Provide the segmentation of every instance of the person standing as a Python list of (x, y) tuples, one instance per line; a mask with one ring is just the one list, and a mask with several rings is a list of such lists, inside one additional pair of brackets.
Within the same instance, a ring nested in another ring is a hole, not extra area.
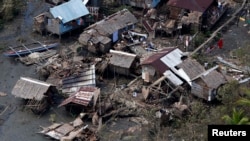
[(219, 49), (222, 49), (223, 45), (223, 40), (224, 39), (220, 38), (217, 44)]

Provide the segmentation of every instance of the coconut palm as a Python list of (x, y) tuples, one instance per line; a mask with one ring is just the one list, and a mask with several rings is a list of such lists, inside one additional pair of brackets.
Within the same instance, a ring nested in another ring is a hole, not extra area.
[(245, 93), (248, 98), (244, 98), (246, 97), (240, 99), (236, 102), (237, 104), (242, 105), (250, 106), (250, 98), (249, 100), (250, 94), (250, 90), (248, 88), (244, 87), (241, 88), (244, 93), (244, 95)]
[(225, 115), (221, 118), (228, 124), (237, 125), (242, 125), (246, 124), (250, 125), (250, 123), (249, 118), (246, 117), (243, 110), (239, 109), (241, 110), (236, 110), (234, 107), (231, 118), (229, 115)]
[(242, 105), (250, 106), (250, 99), (244, 98), (242, 98), (238, 100), (237, 103), (237, 104)]

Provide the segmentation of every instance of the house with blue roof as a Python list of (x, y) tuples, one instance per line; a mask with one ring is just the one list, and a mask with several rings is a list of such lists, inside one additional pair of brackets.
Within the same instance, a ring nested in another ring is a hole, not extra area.
[(45, 12), (41, 14), (34, 18), (34, 30), (35, 30), (42, 33), (44, 31), (59, 35), (59, 36), (65, 33), (75, 29), (86, 25), (85, 19), (90, 15), (89, 11), (82, 0), (71, 0), (69, 1), (54, 7), (50, 8), (48, 12)]

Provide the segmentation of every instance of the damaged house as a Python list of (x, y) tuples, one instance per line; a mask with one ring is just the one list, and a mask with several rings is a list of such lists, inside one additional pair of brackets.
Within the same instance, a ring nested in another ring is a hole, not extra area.
[(72, 94), (59, 105), (59, 107), (64, 106), (66, 106), (66, 110), (68, 110), (69, 111), (72, 106), (77, 107), (79, 107), (81, 111), (86, 110), (93, 110), (94, 112), (96, 104), (98, 97), (100, 93), (100, 88), (99, 88), (92, 86), (82, 86), (76, 93)]
[[(182, 51), (179, 49), (174, 47), (170, 47), (162, 50), (153, 54), (148, 57), (143, 58), (142, 62), (141, 60), (142, 73), (142, 77), (145, 82), (149, 82), (152, 83), (163, 75), (165, 74), (169, 74), (167, 76), (173, 75), (173, 73), (169, 70), (182, 62), (181, 58), (182, 56)], [(178, 85), (182, 84), (183, 83), (182, 80), (178, 79), (172, 81), (175, 83)]]
[(46, 32), (50, 32), (52, 34), (61, 35), (72, 30), (82, 27), (86, 25), (85, 20), (89, 14), (89, 12), (87, 8), (84, 4), (82, 0), (71, 0), (69, 1), (64, 3), (57, 6), (55, 6), (49, 9), (49, 12), (45, 12), (35, 17), (34, 18), (34, 30), (40, 33)]
[(210, 101), (214, 99), (217, 93), (217, 91), (219, 87), (227, 82), (226, 78), (220, 73), (217, 71), (215, 70), (219, 67), (217, 66), (214, 67), (204, 72), (192, 79), (191, 92), (194, 95), (198, 97), (207, 100), (205, 101)]
[(193, 25), (195, 29), (199, 30), (201, 28), (210, 28), (217, 22), (227, 9), (228, 4), (226, 0), (206, 0), (202, 1), (198, 0), (185, 0), (187, 1), (179, 0), (168, 0), (167, 5), (168, 9), (169, 7), (170, 15), (176, 15), (177, 19), (176, 20), (180, 21), (180, 22), (182, 26), (188, 26)]
[(118, 41), (121, 37), (121, 34), (125, 31), (131, 29), (133, 29), (135, 25), (138, 21), (134, 15), (128, 10), (127, 9), (123, 9), (123, 10), (117, 12), (96, 23), (91, 25), (87, 28), (85, 30), (80, 36), (78, 40), (86, 49), (93, 53), (107, 53), (114, 43)]
[(135, 54), (133, 54), (121, 51), (111, 50), (110, 51), (110, 55), (111, 57), (109, 59), (109, 70), (113, 71), (115, 73), (122, 74), (128, 76), (134, 71), (136, 70), (136, 69), (139, 65), (139, 60), (137, 59)]
[(150, 83), (151, 86), (158, 85), (160, 81), (168, 80), (168, 85), (172, 84), (172, 86), (177, 87), (184, 86), (185, 83), (189, 85), (185, 85), (186, 88), (191, 90), (191, 93), (196, 96), (205, 100), (209, 101), (213, 100), (213, 99), (216, 94), (216, 90), (223, 84), (227, 82), (223, 75), (214, 69), (212, 70), (205, 70), (205, 68), (195, 60), (187, 57), (184, 53), (177, 48), (166, 48), (154, 54), (143, 60), (141, 64), (142, 70), (142, 77), (144, 81)]
[(23, 99), (27, 102), (25, 106), (31, 109), (35, 114), (39, 114), (46, 111), (49, 108), (53, 101), (52, 100), (53, 95), (57, 93), (56, 87), (51, 84), (35, 79), (31, 78), (23, 77), (21, 77), (16, 83), (13, 89), (12, 90), (12, 94), (16, 97), (22, 98)]
[(158, 4), (157, 8), (151, 7), (146, 11), (144, 12), (144, 16), (142, 20), (142, 24), (151, 37), (155, 39), (156, 33), (161, 33), (159, 34), (165, 33), (173, 36), (174, 32), (179, 34), (183, 31), (189, 31), (191, 30), (198, 31), (202, 29), (209, 29), (213, 27), (213, 26), (220, 18), (226, 11), (229, 3), (225, 0), (207, 0), (203, 1), (199, 0), (169, 0), (164, 3), (162, 2)]

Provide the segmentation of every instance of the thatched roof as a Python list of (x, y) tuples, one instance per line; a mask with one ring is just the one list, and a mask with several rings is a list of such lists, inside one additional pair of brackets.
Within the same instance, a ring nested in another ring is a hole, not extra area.
[(195, 80), (199, 78), (203, 80), (207, 85), (210, 88), (214, 88), (214, 89), (219, 87), (221, 85), (226, 83), (227, 81), (225, 77), (220, 73), (216, 70), (219, 67), (217, 66), (216, 66), (212, 68), (208, 70), (207, 70), (199, 75), (195, 78), (192, 80)]
[(113, 64), (112, 65), (124, 68), (130, 68), (132, 64), (136, 57), (136, 55), (134, 54), (124, 52), (120, 51), (110, 50), (110, 54), (112, 55), (110, 59), (109, 64)]
[(225, 78), (222, 74), (215, 70), (213, 70), (213, 71), (209, 73), (206, 75), (202, 75), (201, 77), (207, 85), (208, 87), (213, 88), (217, 88), (221, 85), (226, 83), (226, 79)]
[(16, 83), (13, 89), (12, 90), (12, 94), (17, 97), (24, 98), (22, 99), (27, 99), (42, 100), (45, 95), (44, 95), (52, 85), (52, 84), (47, 83), (42, 81), (30, 78), (25, 77), (21, 77)]
[(91, 25), (87, 28), (85, 30), (80, 36), (78, 40), (79, 40), (80, 43), (85, 44), (89, 39), (89, 35), (85, 35), (85, 34), (89, 34), (93, 37), (92, 38), (100, 36), (108, 36), (112, 34), (120, 29), (124, 28), (130, 25), (132, 25), (138, 22), (137, 18), (129, 11), (127, 9), (123, 9), (123, 10), (117, 12), (96, 23)]
[(195, 60), (193, 59), (188, 59), (184, 60), (181, 64), (177, 65), (178, 68), (182, 68), (187, 75), (188, 75), (191, 80), (202, 73), (206, 71), (205, 70), (203, 66)]

